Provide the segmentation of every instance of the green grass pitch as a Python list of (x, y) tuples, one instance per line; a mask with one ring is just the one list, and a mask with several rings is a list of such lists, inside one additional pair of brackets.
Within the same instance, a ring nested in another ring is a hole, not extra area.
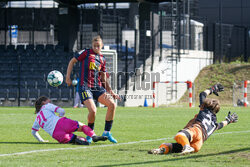
[[(231, 124), (224, 128), (214, 133), (204, 144), (200, 152), (193, 154), (182, 156), (177, 154), (161, 155), (151, 155), (146, 152), (153, 148), (157, 148), (162, 142), (174, 142), (173, 137), (199, 110), (197, 107), (193, 108), (117, 108), (116, 115), (112, 130), (113, 136), (118, 140), (118, 144), (113, 144), (108, 141), (102, 142), (94, 143), (89, 146), (81, 146), (66, 144), (59, 144), (41, 129), (39, 133), (42, 137), (50, 142), (46, 144), (38, 143), (31, 133), (31, 128), (35, 117), (34, 108), (1, 107), (0, 110), (0, 127), (1, 131), (0, 136), (0, 167), (36, 167), (63, 166), (67, 167), (72, 166), (91, 166), (95, 167), (104, 166), (134, 166), (190, 166), (194, 167), (209, 166), (213, 167), (218, 166), (229, 167), (250, 166), (250, 112), (249, 108), (244, 108), (222, 107), (218, 117), (218, 121), (223, 121), (229, 110), (236, 112), (239, 116), (239, 121), (235, 124)], [(65, 108), (67, 117), (86, 123), (88, 112), (86, 108), (82, 109)], [(106, 108), (98, 108), (96, 119), (95, 128), (96, 134), (101, 135), (103, 131)], [(77, 135), (84, 135), (78, 132)]]

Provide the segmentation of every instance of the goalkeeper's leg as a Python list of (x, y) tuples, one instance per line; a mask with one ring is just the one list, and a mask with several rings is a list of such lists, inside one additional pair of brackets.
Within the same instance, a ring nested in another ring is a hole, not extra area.
[(178, 153), (182, 152), (183, 148), (181, 144), (175, 143), (164, 143), (160, 145), (159, 148), (150, 150), (147, 152), (150, 154), (165, 154), (174, 153)]

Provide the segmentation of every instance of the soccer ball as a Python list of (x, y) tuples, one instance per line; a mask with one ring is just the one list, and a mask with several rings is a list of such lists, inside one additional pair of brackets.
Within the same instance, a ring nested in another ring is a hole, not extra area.
[(49, 84), (50, 85), (54, 87), (57, 87), (63, 83), (63, 77), (62, 73), (56, 70), (54, 70), (50, 72), (47, 77), (47, 80)]

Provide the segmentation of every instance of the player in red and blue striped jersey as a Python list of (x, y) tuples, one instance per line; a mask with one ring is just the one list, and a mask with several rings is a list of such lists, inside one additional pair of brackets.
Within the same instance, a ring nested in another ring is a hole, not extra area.
[[(80, 67), (79, 71), (80, 81), (79, 93), (81, 101), (89, 110), (88, 119), (88, 126), (92, 129), (94, 129), (94, 125), (96, 113), (97, 109), (93, 99), (107, 106), (107, 112), (105, 120), (105, 128), (102, 136), (107, 136), (110, 141), (117, 144), (117, 141), (110, 132), (111, 130), (115, 114), (116, 105), (113, 99), (120, 99), (119, 96), (112, 91), (107, 80), (106, 71), (106, 62), (105, 58), (102, 54), (101, 51), (103, 44), (101, 37), (99, 36), (93, 38), (92, 43), (92, 49), (87, 49), (80, 52), (73, 57), (70, 61), (68, 65), (66, 78), (66, 82), (69, 87), (72, 83), (70, 77), (73, 67), (75, 63), (80, 62)], [(87, 139), (90, 143), (93, 140), (87, 135)]]

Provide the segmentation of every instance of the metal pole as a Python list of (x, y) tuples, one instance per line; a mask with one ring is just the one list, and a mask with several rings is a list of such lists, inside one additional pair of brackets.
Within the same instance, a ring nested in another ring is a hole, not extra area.
[(244, 35), (245, 33), (244, 38), (244, 62), (247, 62), (248, 60), (248, 52), (247, 48), (248, 44), (248, 39), (247, 41), (248, 37), (248, 28), (246, 27), (244, 27)]
[(125, 64), (125, 100), (126, 102), (126, 98), (128, 87), (128, 40), (125, 41), (126, 48), (125, 57), (126, 55)]
[(98, 6), (99, 18), (99, 34), (103, 39), (103, 13), (102, 8), (99, 2)]
[(163, 60), (162, 59), (162, 23), (163, 25), (162, 21), (163, 22), (162, 18), (163, 20), (162, 13), (163, 13), (161, 9), (160, 14), (160, 25), (159, 30), (160, 28), (159, 32), (160, 30), (160, 54), (159, 61)]
[(9, 45), (12, 45), (12, 35), (11, 30), (12, 32), (11, 28), (12, 20), (12, 15), (11, 10), (12, 12), (11, 7), (11, 2), (9, 2), (9, 9), (8, 7), (9, 11), (8, 14), (9, 12), (9, 21), (10, 19), (9, 23), (8, 27), (9, 25), (9, 36), (10, 38)]
[(116, 47), (118, 57), (117, 55), (118, 58), (120, 56), (119, 47), (119, 16), (116, 16), (117, 20), (116, 27), (117, 32), (116, 30)]
[(152, 19), (151, 24), (151, 40), (152, 38), (151, 42), (152, 40), (151, 46), (152, 44), (151, 52), (152, 50), (151, 64), (151, 71), (153, 71), (154, 59), (154, 51), (155, 47), (154, 46), (155, 42), (154, 37), (154, 14), (152, 11), (151, 15)]
[(34, 16), (35, 8), (33, 8), (32, 11), (32, 43), (34, 46), (34, 35), (35, 27), (34, 20)]
[(136, 72), (137, 58), (137, 30), (135, 27), (134, 34), (135, 34), (134, 41), (134, 72)]
[(21, 77), (20, 79), (21, 75), (21, 67), (20, 54), (18, 54), (18, 107), (20, 107), (20, 94), (21, 90), (20, 92), (21, 87), (20, 89), (21, 85), (20, 87), (20, 83)]
[(7, 16), (7, 8), (5, 8), (4, 10), (4, 14), (5, 16), (4, 17), (5, 21), (4, 19), (5, 27), (4, 40), (5, 47), (7, 44), (7, 36), (8, 24), (7, 19), (8, 21)]
[(222, 4), (221, 0), (219, 0), (219, 62), (221, 65), (222, 61)]
[(213, 65), (215, 63), (218, 57), (217, 55), (216, 48), (216, 23), (214, 23), (213, 26), (213, 51), (215, 56), (213, 60)]
[(83, 9), (81, 5), (80, 14), (80, 49), (82, 49), (83, 45)]

